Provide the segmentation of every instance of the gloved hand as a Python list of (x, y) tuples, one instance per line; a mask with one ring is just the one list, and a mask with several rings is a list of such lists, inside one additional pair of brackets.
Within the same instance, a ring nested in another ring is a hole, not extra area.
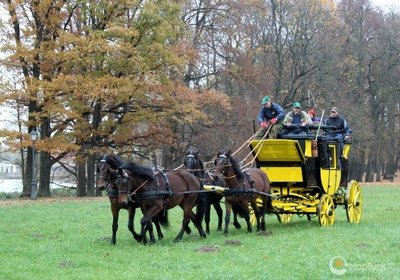
[(346, 135), (345, 138), (345, 140), (352, 139), (352, 135)]
[(277, 119), (276, 118), (272, 118), (270, 121), (271, 124), (275, 124), (277, 121)]
[(267, 126), (267, 122), (261, 122), (260, 125), (261, 127), (266, 128)]

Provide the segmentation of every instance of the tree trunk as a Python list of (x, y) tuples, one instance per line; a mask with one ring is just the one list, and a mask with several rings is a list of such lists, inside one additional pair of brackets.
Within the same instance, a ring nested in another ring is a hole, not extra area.
[(75, 194), (79, 197), (82, 197), (87, 195), (86, 185), (87, 181), (86, 174), (86, 164), (84, 158), (84, 156), (78, 156), (77, 159), (77, 194)]
[(39, 184), (38, 188), (39, 186), (38, 196), (43, 197), (49, 197), (51, 196), (50, 187), (50, 180), (51, 168), (53, 164), (53, 162), (47, 152), (41, 151), (39, 157), (40, 164), (39, 165), (39, 180), (38, 178)]
[(368, 156), (368, 160), (366, 170), (365, 178), (365, 182), (373, 182), (374, 173), (373, 172), (373, 166), (374, 162), (373, 153), (371, 152), (369, 152)]
[(28, 197), (31, 195), (31, 191), (32, 171), (32, 147), (28, 147), (27, 152), (25, 168), (25, 170), (23, 173), (23, 186), (22, 197)]
[(99, 194), (97, 188), (95, 188), (95, 157), (94, 155), (90, 155), (88, 156), (87, 167), (87, 195), (90, 196), (94, 196), (94, 195), (98, 196)]

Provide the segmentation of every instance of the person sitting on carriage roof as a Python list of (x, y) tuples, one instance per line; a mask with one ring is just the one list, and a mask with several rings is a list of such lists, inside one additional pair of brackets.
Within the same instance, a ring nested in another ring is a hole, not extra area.
[(301, 103), (299, 102), (293, 102), (292, 108), (292, 112), (287, 113), (283, 121), (284, 125), (289, 126), (293, 124), (296, 125), (300, 125), (304, 126), (313, 124), (311, 117), (304, 111), (302, 109)]
[(306, 133), (306, 131), (304, 127), (307, 125), (312, 125), (313, 123), (310, 117), (306, 112), (302, 110), (301, 103), (299, 102), (293, 102), (292, 107), (292, 111), (286, 114), (285, 119), (284, 117), (283, 123), (287, 128), (283, 130), (281, 134), (295, 134)]
[[(323, 124), (329, 126), (335, 126), (336, 130), (332, 129), (325, 132), (327, 137), (327, 140), (334, 140), (338, 141), (340, 150), (340, 155), (342, 155), (343, 148), (344, 144), (344, 141), (350, 141), (352, 137), (352, 132), (347, 122), (343, 117), (339, 116), (338, 109), (337, 107), (332, 107), (329, 117), (325, 119)], [(343, 136), (344, 134), (345, 138), (343, 140)]]
[(321, 120), (321, 118), (317, 117), (317, 113), (315, 108), (312, 108), (308, 110), (307, 113), (310, 117), (313, 123), (313, 125), (319, 125), (319, 124)]
[(265, 134), (268, 130), (268, 127), (272, 126), (271, 127), (268, 137), (271, 138), (275, 138), (283, 127), (282, 122), (285, 116), (285, 112), (279, 104), (272, 102), (269, 96), (265, 96), (262, 100), (262, 105), (263, 105), (259, 111), (257, 119), (260, 126), (264, 129), (257, 135), (256, 139), (262, 139)]

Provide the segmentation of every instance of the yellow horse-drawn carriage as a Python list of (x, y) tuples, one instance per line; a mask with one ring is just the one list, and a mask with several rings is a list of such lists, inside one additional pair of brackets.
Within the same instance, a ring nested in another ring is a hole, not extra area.
[(272, 200), (273, 212), (277, 215), (280, 222), (286, 223), (290, 221), (293, 214), (306, 215), (310, 220), (313, 215), (317, 216), (321, 226), (333, 225), (335, 217), (334, 212), (338, 205), (343, 205), (346, 210), (348, 222), (359, 223), (361, 216), (361, 209), (362, 203), (360, 186), (355, 180), (348, 181), (348, 160), (351, 143), (344, 143), (342, 152), (338, 141), (328, 141), (324, 135), (318, 136), (312, 133), (286, 134), (277, 139), (254, 140), (249, 143), (255, 157), (256, 165), (267, 174), (272, 186)]

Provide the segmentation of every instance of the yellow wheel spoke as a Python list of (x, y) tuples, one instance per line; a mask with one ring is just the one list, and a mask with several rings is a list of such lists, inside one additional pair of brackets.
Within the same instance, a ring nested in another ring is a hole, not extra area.
[(328, 194), (324, 194), (319, 202), (318, 209), (318, 216), (319, 222), (321, 226), (325, 226), (332, 225), (334, 222), (334, 204), (332, 198)]
[(346, 197), (346, 212), (348, 221), (352, 223), (357, 223), (360, 221), (362, 209), (362, 205), (361, 190), (359, 185), (356, 181), (352, 180), (349, 184)]

